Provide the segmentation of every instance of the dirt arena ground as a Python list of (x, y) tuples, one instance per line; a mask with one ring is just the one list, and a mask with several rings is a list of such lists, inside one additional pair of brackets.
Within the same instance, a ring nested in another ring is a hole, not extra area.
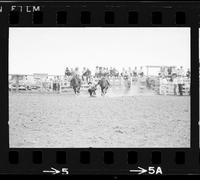
[(190, 147), (190, 97), (186, 96), (182, 97), (178, 96), (163, 96), (146, 93), (132, 96), (124, 96), (121, 94), (113, 95), (109, 92), (107, 96), (101, 97), (98, 93), (97, 97), (89, 97), (86, 92), (76, 97), (71, 91), (70, 93), (53, 94), (51, 93), (9, 93), (9, 123), (10, 147), (27, 148), (37, 147), (44, 148), (48, 148), (89, 147), (130, 147), (134, 148), (145, 147)]

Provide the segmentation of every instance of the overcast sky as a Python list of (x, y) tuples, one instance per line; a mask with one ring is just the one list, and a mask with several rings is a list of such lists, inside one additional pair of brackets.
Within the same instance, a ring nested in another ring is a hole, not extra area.
[(190, 28), (9, 28), (9, 74), (21, 74), (44, 73), (59, 75), (64, 74), (65, 68), (66, 66), (71, 67), (88, 67), (93, 70), (96, 66), (117, 67), (120, 71), (124, 67), (129, 67), (152, 65), (169, 65), (182, 66), (186, 68), (190, 67)]

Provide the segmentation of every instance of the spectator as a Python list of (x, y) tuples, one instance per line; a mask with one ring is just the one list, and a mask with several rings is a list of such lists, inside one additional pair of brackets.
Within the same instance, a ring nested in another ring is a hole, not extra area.
[(167, 95), (167, 85), (168, 83), (166, 78), (164, 77), (166, 76), (161, 76), (160, 81), (160, 94), (161, 94)]
[(95, 73), (95, 77), (98, 78), (99, 76), (99, 68), (100, 67), (96, 66)]
[(189, 78), (191, 77), (191, 73), (189, 68), (186, 73), (186, 77)]
[(124, 77), (125, 71), (126, 71), (124, 67), (122, 69), (121, 76)]
[(80, 74), (79, 69), (80, 68), (76, 67), (74, 73), (74, 75), (78, 76), (79, 78), (80, 76)]
[(143, 77), (144, 74), (142, 66), (141, 65), (138, 75), (139, 73), (140, 77)]
[(119, 71), (117, 69), (113, 68), (114, 75), (115, 77), (119, 77)]
[(177, 91), (178, 81), (177, 75), (173, 75), (173, 79), (174, 91), (174, 95), (177, 95)]
[(82, 76), (82, 80), (85, 81), (86, 77), (86, 71), (87, 71), (86, 67), (83, 67)]
[(109, 72), (109, 76), (112, 77), (114, 76), (114, 71), (112, 67), (110, 67)]
[(70, 76), (71, 74), (71, 73), (68, 67), (66, 67), (65, 74), (65, 76)]
[(108, 76), (109, 76), (110, 72), (109, 74), (109, 69), (107, 68), (105, 68), (105, 75)]
[(90, 78), (91, 78), (91, 74), (92, 74), (90, 70), (89, 69), (88, 67), (85, 73), (86, 77), (87, 84), (88, 83)]
[(99, 67), (99, 77), (102, 77), (103, 75), (103, 68), (101, 67)]
[(104, 66), (102, 70), (102, 75), (105, 76), (106, 76), (106, 68)]
[(185, 72), (182, 66), (181, 65), (179, 72), (180, 76), (185, 76)]
[(87, 71), (86, 67), (83, 67), (83, 69), (82, 74), (83, 74)]
[(166, 78), (169, 74), (168, 73), (168, 67), (164, 67), (163, 72), (163, 73)]
[(133, 76), (136, 77), (137, 77), (138, 73), (137, 71), (137, 67), (135, 67), (133, 71)]
[(53, 83), (53, 91), (56, 92), (58, 91), (59, 87), (59, 85), (58, 76), (54, 76)]
[(183, 94), (183, 86), (184, 82), (183, 81), (183, 77), (180, 75), (179, 74), (177, 81), (179, 93), (180, 96), (184, 95)]
[(173, 75), (171, 76), (176, 76), (177, 74), (177, 69), (175, 68), (173, 68), (171, 74)]
[(71, 73), (71, 76), (74, 76), (75, 73), (73, 68), (70, 69)]
[(132, 76), (132, 70), (130, 66), (128, 69), (128, 72), (129, 76), (133, 77)]
[(130, 79), (129, 78), (129, 74), (126, 70), (123, 75), (123, 78), (126, 80)]

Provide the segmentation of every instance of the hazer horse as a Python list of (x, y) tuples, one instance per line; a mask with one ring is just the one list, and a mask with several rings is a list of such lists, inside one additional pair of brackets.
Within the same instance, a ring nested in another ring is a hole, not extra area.
[(103, 96), (107, 93), (108, 87), (109, 89), (110, 84), (106, 78), (104, 77), (100, 79), (98, 83), (99, 86), (100, 84), (101, 92), (102, 97)]
[(70, 85), (73, 89), (75, 94), (79, 94), (80, 92), (81, 84), (81, 80), (78, 76), (74, 76), (74, 78), (73, 76), (70, 82)]
[(88, 84), (89, 80), (90, 76), (91, 78), (91, 72), (88, 68), (84, 74), (83, 72), (82, 79), (84, 82), (84, 77), (85, 77)]

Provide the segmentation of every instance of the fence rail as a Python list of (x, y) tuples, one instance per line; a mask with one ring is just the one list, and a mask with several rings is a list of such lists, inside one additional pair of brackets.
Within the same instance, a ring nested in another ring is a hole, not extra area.
[[(32, 91), (47, 92), (56, 91), (63, 92), (67, 91), (71, 88), (70, 85), (70, 81), (71, 77), (62, 75), (51, 75), (45, 74), (23, 75), (14, 75), (10, 74), (8, 79), (9, 83), (9, 90), (12, 91)], [(131, 86), (138, 85), (142, 87), (143, 88), (145, 87), (153, 90), (159, 94), (162, 95), (173, 95), (177, 94), (178, 96), (179, 92), (178, 87), (173, 84), (173, 82), (170, 82), (163, 84), (159, 82), (159, 78), (154, 76), (155, 77), (147, 77), (142, 78), (136, 77), (132, 77), (130, 80)], [(121, 77), (110, 77), (109, 79), (111, 86), (115, 87), (122, 87), (126, 85), (126, 82), (123, 77), (119, 76)], [(190, 93), (190, 79), (189, 79), (185, 77), (183, 87), (182, 86), (183, 95), (189, 95)], [(88, 83), (86, 79), (83, 79), (82, 83), (81, 88), (85, 89), (88, 88)]]
[[(13, 74), (15, 75), (9, 74), (9, 80), (8, 78), (9, 84), (9, 90), (12, 91), (32, 90), (47, 91), (53, 91), (55, 86), (56, 86), (58, 91), (62, 92), (70, 88), (70, 81), (72, 77), (68, 76), (60, 75), (48, 75), (44, 74), (40, 75), (37, 74), (33, 75), (19, 75)], [(123, 78), (119, 77), (119, 78), (114, 77), (109, 79), (112, 86), (118, 86), (122, 85)], [(83, 80), (82, 78), (81, 88), (88, 88), (88, 82), (85, 77)]]

